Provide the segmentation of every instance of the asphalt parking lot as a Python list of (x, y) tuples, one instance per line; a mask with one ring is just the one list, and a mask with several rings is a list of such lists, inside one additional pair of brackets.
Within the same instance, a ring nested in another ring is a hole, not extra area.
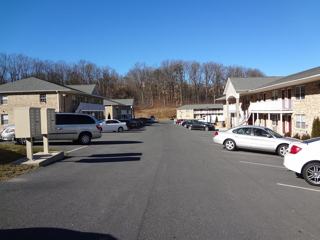
[[(310, 186), (282, 166), (282, 158), (273, 154), (242, 151), (228, 152), (220, 146), (212, 143), (212, 133), (203, 131), (190, 131), (168, 122), (153, 125), (140, 130), (121, 133), (105, 133), (101, 139), (95, 140), (88, 146), (82, 146), (65, 143), (54, 144), (54, 147), (66, 151), (68, 156), (65, 160), (0, 184), (0, 237), (11, 235), (10, 228), (18, 235), (30, 230), (32, 239), (42, 239), (42, 229), (50, 229), (52, 236), (65, 237), (76, 240), (85, 235), (87, 239), (320, 239), (318, 204), (320, 189)], [(94, 238), (98, 234), (100, 238)]]

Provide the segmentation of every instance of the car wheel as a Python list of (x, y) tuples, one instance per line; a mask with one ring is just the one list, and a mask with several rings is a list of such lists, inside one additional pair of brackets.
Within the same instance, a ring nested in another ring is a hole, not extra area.
[(288, 146), (288, 144), (282, 144), (278, 147), (277, 152), (277, 154), (282, 157), (284, 157), (285, 153), (286, 154)]
[(16, 138), (16, 143), (20, 145), (25, 145), (26, 144), (26, 140), (23, 138), (18, 138), (17, 140)]
[(312, 185), (316, 186), (320, 186), (320, 163), (318, 162), (310, 162), (312, 163), (308, 163), (303, 169), (303, 177), (305, 180), (307, 182)]
[(118, 130), (118, 132), (123, 132), (124, 131), (123, 127), (119, 127)]
[(81, 145), (87, 145), (91, 143), (91, 135), (88, 133), (82, 133), (81, 135), (80, 133), (79, 139), (80, 140), (78, 140)]
[(236, 149), (236, 145), (234, 141), (235, 140), (229, 139), (227, 139), (224, 144), (225, 148), (229, 151), (234, 151)]
[(303, 179), (303, 174), (295, 172), (296, 177), (299, 178)]

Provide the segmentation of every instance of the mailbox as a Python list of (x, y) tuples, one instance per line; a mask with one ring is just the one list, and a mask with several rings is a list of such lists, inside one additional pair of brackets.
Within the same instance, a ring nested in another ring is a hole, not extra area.
[(56, 123), (55, 118), (55, 109), (47, 108), (42, 108), (41, 111), (41, 134), (50, 134), (54, 132), (55, 132), (55, 127)]
[(26, 107), (18, 107), (14, 109), (15, 127), (15, 137), (18, 138), (32, 138), (37, 136), (41, 136), (40, 108)]

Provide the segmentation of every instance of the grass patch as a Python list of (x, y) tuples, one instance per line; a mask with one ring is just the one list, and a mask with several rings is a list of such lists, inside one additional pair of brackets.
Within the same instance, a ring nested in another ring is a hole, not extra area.
[[(26, 147), (23, 145), (17, 145), (10, 143), (2, 143), (4, 144), (0, 144), (0, 181), (6, 180), (25, 173), (28, 172), (37, 168), (37, 166), (29, 165), (20, 165), (11, 163), (17, 160), (26, 156)], [(44, 150), (42, 146), (34, 146), (33, 149), (34, 153), (40, 152)]]
[(176, 107), (174, 106), (165, 106), (167, 107), (161, 106), (156, 106), (152, 107), (146, 108), (141, 108), (137, 107), (135, 110), (135, 113), (136, 117), (146, 117), (155, 116), (156, 119), (161, 120), (168, 119), (176, 116)]

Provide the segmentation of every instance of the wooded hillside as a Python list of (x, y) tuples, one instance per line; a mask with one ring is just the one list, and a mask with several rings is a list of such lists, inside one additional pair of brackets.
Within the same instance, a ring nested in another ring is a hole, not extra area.
[(122, 76), (113, 69), (107, 66), (102, 67), (88, 61), (82, 60), (76, 63), (68, 63), (61, 61), (56, 62), (47, 60), (41, 60), (18, 54), (8, 54), (0, 53), (0, 84), (16, 81), (20, 79), (32, 76), (45, 80), (61, 84), (88, 84), (97, 83), (99, 91), (101, 95), (109, 98), (134, 98), (137, 105), (151, 107), (155, 105), (170, 106), (175, 106), (192, 103), (214, 103), (216, 98), (222, 95), (223, 89), (225, 82), (228, 77), (250, 77), (265, 76), (260, 70), (238, 66), (227, 66), (214, 62), (201, 63), (194, 61), (172, 60), (163, 61), (158, 67), (151, 67), (144, 64), (138, 63), (131, 68), (126, 75)]

